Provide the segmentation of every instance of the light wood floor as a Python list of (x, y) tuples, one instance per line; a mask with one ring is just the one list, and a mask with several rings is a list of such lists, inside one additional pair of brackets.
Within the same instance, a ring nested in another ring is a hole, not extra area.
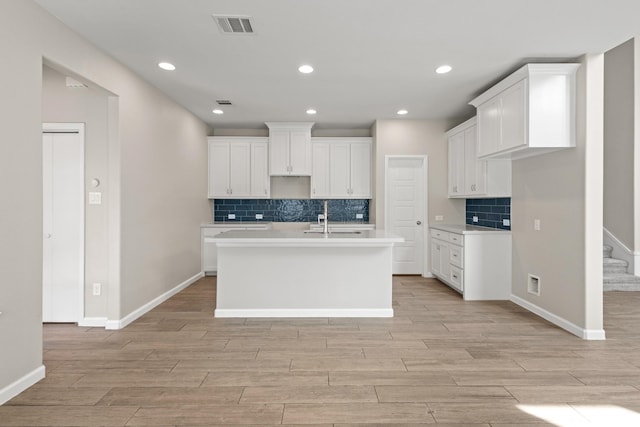
[[(394, 282), (394, 319), (214, 319), (215, 278), (204, 278), (121, 331), (48, 324), (43, 332), (47, 378), (0, 408), (0, 426), (60, 426), (287, 425), (378, 425), (517, 426), (640, 426), (640, 293), (610, 292), (605, 295), (607, 341), (582, 341), (508, 302), (466, 302), (438, 281), (413, 277), (395, 277)], [(617, 414), (627, 418), (611, 422)]]

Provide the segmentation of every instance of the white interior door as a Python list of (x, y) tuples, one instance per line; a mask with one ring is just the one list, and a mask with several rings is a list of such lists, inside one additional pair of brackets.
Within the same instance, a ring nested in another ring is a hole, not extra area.
[(385, 228), (391, 232), (404, 237), (405, 241), (394, 245), (393, 254), (393, 274), (424, 274), (425, 257), (424, 236), (426, 212), (426, 156), (415, 156), (399, 157), (391, 156), (387, 158), (386, 179), (386, 191)]
[(60, 124), (44, 124), (43, 129), (43, 322), (78, 322), (83, 314), (84, 252), (84, 137), (83, 124), (71, 124), (71, 129), (61, 128)]

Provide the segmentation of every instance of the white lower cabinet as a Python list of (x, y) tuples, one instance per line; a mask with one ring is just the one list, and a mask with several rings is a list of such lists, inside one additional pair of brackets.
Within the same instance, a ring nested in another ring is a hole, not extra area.
[(227, 231), (246, 230), (266, 230), (271, 227), (270, 223), (265, 223), (263, 224), (239, 224), (235, 225), (231, 224), (210, 224), (201, 227), (201, 265), (202, 271), (206, 274), (212, 274), (217, 272), (217, 249), (216, 245), (213, 241), (214, 236)]
[(506, 300), (510, 298), (511, 292), (511, 232), (492, 230), (481, 231), (476, 227), (469, 227), (474, 230), (470, 232), (463, 230), (468, 227), (450, 227), (444, 226), (445, 230), (431, 228), (431, 251), (432, 274), (445, 283), (462, 294), (465, 300)]

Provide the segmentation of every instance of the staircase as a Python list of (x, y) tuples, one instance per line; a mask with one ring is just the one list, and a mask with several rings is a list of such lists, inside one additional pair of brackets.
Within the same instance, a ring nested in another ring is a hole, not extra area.
[(603, 245), (603, 291), (640, 291), (640, 277), (628, 274), (627, 270), (628, 264), (626, 261), (610, 257), (612, 254), (612, 247), (608, 245)]

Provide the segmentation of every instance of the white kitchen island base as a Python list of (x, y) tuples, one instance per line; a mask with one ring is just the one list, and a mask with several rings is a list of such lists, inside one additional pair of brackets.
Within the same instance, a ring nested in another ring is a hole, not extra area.
[(393, 317), (392, 300), (392, 245), (403, 239), (378, 231), (369, 231), (356, 234), (307, 234), (300, 232), (247, 231), (223, 233), (217, 238), (218, 254), (218, 269), (215, 317)]

